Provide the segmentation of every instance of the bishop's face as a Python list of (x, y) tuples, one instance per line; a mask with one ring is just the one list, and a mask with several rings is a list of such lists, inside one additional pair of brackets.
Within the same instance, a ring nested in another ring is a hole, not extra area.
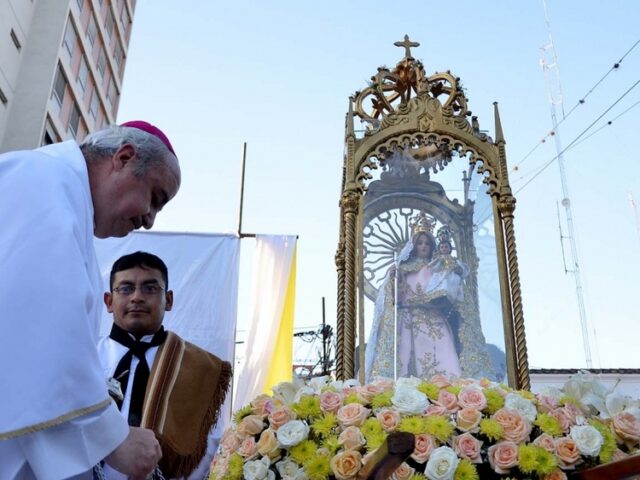
[(159, 330), (163, 320), (165, 311), (171, 310), (173, 301), (173, 291), (167, 291), (162, 274), (158, 269), (135, 267), (130, 269), (117, 272), (114, 277), (113, 286), (113, 291), (104, 294), (104, 301), (109, 313), (113, 314), (115, 324), (130, 333), (139, 338), (145, 335), (151, 335)]

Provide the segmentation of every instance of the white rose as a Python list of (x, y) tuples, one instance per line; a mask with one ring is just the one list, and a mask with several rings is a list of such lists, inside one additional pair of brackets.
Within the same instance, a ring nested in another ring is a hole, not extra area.
[(295, 403), (299, 402), (303, 395), (304, 396), (312, 396), (316, 394), (316, 393), (312, 387), (308, 386), (305, 386), (299, 389), (294, 397), (294, 403)]
[(405, 387), (409, 387), (413, 389), (416, 389), (422, 382), (423, 384), (423, 380), (420, 379), (412, 376), (413, 377), (404, 377), (397, 379), (396, 384), (396, 389), (404, 388)]
[(275, 473), (269, 469), (270, 461), (268, 457), (264, 457), (259, 460), (251, 461), (245, 463), (243, 467), (243, 475), (245, 480), (275, 480)]
[(571, 438), (575, 441), (577, 447), (581, 454), (591, 456), (597, 456), (599, 453), (604, 441), (602, 434), (595, 428), (589, 425), (584, 425), (580, 426), (572, 426), (570, 434)]
[(422, 414), (429, 404), (427, 396), (423, 393), (413, 388), (404, 387), (402, 388), (398, 388), (397, 387), (391, 400), (393, 405), (397, 408), (397, 410), (404, 414)]
[(307, 480), (308, 478), (303, 468), (293, 461), (289, 459), (284, 459), (286, 460), (281, 461), (276, 464), (276, 467), (279, 473), (283, 480)]
[(281, 426), (277, 431), (276, 436), (282, 447), (287, 448), (293, 447), (308, 437), (309, 431), (309, 426), (304, 422), (300, 420), (292, 420)]
[(515, 393), (511, 393), (506, 396), (505, 401), (504, 407), (508, 409), (513, 410), (517, 412), (522, 416), (531, 422), (535, 421), (537, 414), (537, 410), (533, 402)]
[(310, 380), (309, 381), (309, 387), (313, 389), (315, 393), (320, 393), (325, 386), (329, 384), (331, 380), (331, 376), (323, 376), (319, 377), (315, 377)]
[(281, 382), (272, 388), (274, 398), (281, 401), (283, 404), (288, 406), (294, 403), (294, 399), (298, 389), (296, 385), (291, 382)]
[(453, 449), (447, 446), (443, 446), (433, 450), (427, 462), (425, 470), (425, 476), (430, 480), (452, 480), (459, 462), (460, 461)]

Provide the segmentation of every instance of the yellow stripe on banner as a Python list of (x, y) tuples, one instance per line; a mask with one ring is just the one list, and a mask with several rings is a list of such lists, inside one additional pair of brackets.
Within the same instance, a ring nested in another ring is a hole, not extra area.
[(272, 393), (272, 387), (281, 382), (292, 382), (293, 341), (295, 298), (296, 271), (297, 253), (297, 244), (294, 249), (292, 262), (282, 315), (273, 355), (263, 391), (268, 394)]

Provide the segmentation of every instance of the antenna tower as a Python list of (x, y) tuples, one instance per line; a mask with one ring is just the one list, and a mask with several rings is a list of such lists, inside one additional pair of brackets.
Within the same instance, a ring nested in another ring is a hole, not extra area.
[(587, 368), (592, 368), (591, 352), (588, 327), (582, 287), (575, 232), (574, 228), (572, 210), (567, 179), (562, 151), (562, 147), (558, 130), (557, 109), (561, 111), (564, 120), (564, 110), (559, 68), (547, 9), (546, 0), (543, 0), (545, 23), (549, 40), (542, 48), (540, 63), (544, 73), (548, 91), (553, 132), (561, 181), (563, 197), (561, 202), (566, 219), (568, 234), (565, 238), (569, 239), (572, 264), (572, 268), (564, 270), (574, 276), (583, 341), (585, 359)]

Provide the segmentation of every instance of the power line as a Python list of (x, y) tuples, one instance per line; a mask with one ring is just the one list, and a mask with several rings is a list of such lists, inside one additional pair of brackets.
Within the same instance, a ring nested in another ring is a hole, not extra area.
[[(563, 112), (563, 118), (558, 122), (557, 127), (561, 124), (575, 111), (577, 107), (586, 103), (587, 98), (606, 78), (611, 72), (618, 69), (623, 61), (636, 46), (640, 43), (640, 39), (638, 39), (622, 56), (619, 60), (612, 65), (612, 66), (587, 92), (569, 111), (565, 116)], [(546, 139), (556, 134), (553, 130), (545, 135), (517, 164), (512, 167), (512, 171), (517, 170), (535, 151), (542, 144), (546, 143)]]

